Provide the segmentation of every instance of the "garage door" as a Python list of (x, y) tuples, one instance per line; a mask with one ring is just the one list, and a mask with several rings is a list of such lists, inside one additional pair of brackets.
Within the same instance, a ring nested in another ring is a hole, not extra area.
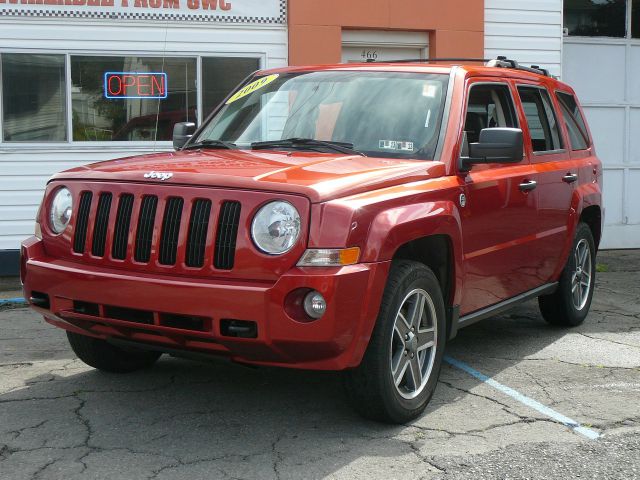
[(603, 248), (640, 248), (640, 134), (640, 81), (640, 46), (637, 41), (621, 39), (575, 38), (568, 37), (564, 40), (563, 61), (563, 80), (575, 88), (584, 107), (594, 139), (597, 153), (604, 165), (605, 211), (606, 225), (603, 240)]
[(385, 61), (403, 59), (428, 59), (428, 32), (396, 32), (369, 30), (344, 30), (342, 37), (342, 59), (343, 63), (374, 61)]

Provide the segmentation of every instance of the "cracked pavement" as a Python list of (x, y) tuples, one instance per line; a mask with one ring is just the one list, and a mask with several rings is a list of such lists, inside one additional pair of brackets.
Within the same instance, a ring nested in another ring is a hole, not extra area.
[(567, 330), (545, 325), (534, 301), (463, 330), (448, 347), (448, 355), (602, 434), (598, 440), (589, 440), (446, 363), (443, 367), (440, 384), (423, 418), (402, 427), (365, 422), (350, 410), (343, 393), (339, 374), (268, 369), (251, 369), (223, 362), (200, 363), (164, 356), (153, 369), (126, 375), (110, 375), (93, 370), (74, 358), (63, 331), (51, 327), (26, 308), (0, 309), (0, 479), (158, 479), (331, 479), (552, 478), (640, 478), (640, 252), (604, 252), (598, 258), (610, 271), (599, 274), (593, 308), (583, 327)]

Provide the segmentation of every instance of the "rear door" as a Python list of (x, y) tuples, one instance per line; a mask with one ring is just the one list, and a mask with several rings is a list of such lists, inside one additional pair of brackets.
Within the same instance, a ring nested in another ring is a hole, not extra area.
[[(526, 155), (519, 164), (476, 164), (465, 177), (465, 206), (461, 207), (465, 273), (464, 290), (460, 311), (463, 315), (500, 302), (538, 286), (536, 271), (540, 259), (530, 246), (535, 239), (537, 210), (535, 192), (529, 188), (533, 170)], [(464, 131), (466, 144), (476, 142), (482, 129), (496, 127), (521, 127), (514, 101), (516, 87), (507, 81), (499, 82), (492, 80), (475, 79), (469, 84)], [(463, 156), (465, 147), (463, 140)]]
[(536, 182), (537, 213), (535, 249), (540, 261), (535, 272), (539, 284), (550, 282), (564, 263), (565, 248), (569, 234), (568, 229), (572, 197), (578, 178), (578, 161), (571, 161), (570, 146), (564, 134), (565, 128), (561, 123), (562, 117), (558, 114), (557, 101), (548, 89), (540, 85), (526, 84), (519, 84), (517, 88), (529, 133), (529, 139), (525, 143), (525, 150), (535, 171), (531, 179)]

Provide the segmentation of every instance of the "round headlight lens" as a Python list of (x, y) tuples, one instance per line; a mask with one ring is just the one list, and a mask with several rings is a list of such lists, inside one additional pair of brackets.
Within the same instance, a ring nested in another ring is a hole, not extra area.
[(288, 202), (284, 201), (275, 201), (265, 205), (258, 211), (253, 220), (251, 232), (253, 241), (262, 252), (272, 255), (278, 255), (288, 252), (296, 243), (300, 235), (301, 227), (300, 217), (296, 208)]
[(51, 203), (50, 212), (50, 226), (53, 232), (60, 234), (65, 230), (69, 223), (72, 213), (72, 196), (70, 191), (66, 188), (62, 186), (55, 194)]

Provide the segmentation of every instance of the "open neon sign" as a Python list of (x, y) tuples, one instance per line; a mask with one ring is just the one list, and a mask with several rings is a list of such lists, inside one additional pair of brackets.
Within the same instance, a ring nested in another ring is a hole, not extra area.
[(148, 72), (106, 72), (104, 75), (104, 96), (109, 99), (163, 99), (167, 98), (168, 92), (168, 78), (166, 73)]

